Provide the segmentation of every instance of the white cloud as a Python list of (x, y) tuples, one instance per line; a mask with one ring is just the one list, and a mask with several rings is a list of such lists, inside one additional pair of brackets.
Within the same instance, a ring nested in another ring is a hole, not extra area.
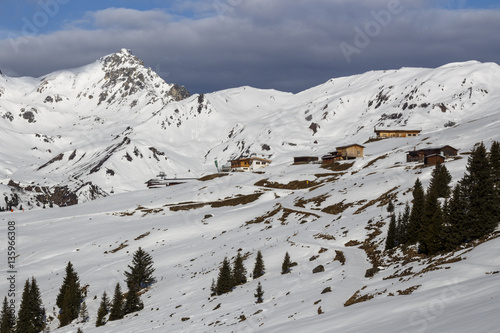
[[(397, 14), (392, 14), (376, 27), (377, 21), (373, 13), (384, 14), (392, 0), (362, 1), (290, 0), (219, 0), (228, 7), (221, 17), (213, 6), (219, 2), (190, 1), (171, 9), (144, 11), (115, 8), (89, 13), (78, 21), (70, 22), (69, 29), (14, 42), (19, 52), (15, 52), (11, 40), (0, 40), (0, 67), (5, 73), (9, 71), (25, 75), (41, 76), (52, 70), (75, 67), (89, 63), (106, 54), (128, 47), (149, 66), (169, 73), (166, 81), (179, 83), (196, 92), (206, 92), (244, 84), (267, 88), (297, 91), (337, 76), (361, 72), (372, 69), (386, 69), (407, 66), (435, 67), (445, 63), (470, 59), (500, 62), (500, 10), (462, 10), (456, 11), (432, 8), (427, 5), (427, 1), (412, 1), (410, 6), (405, 3)], [(351, 55), (351, 63), (347, 62), (340, 46), (342, 42), (354, 46), (358, 28), (365, 33), (367, 28), (372, 30), (368, 42)], [(183, 10), (198, 13), (193, 16), (181, 19), (173, 14)]]

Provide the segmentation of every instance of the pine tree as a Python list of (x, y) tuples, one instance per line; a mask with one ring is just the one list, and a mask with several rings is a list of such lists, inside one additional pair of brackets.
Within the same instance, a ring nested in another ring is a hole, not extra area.
[(396, 245), (396, 218), (394, 214), (392, 214), (390, 220), (386, 242), (385, 249), (389, 250), (395, 247)]
[(432, 191), (436, 191), (437, 197), (444, 198), (448, 198), (451, 192), (450, 187), (450, 183), (452, 179), (451, 175), (444, 164), (437, 164), (433, 170), (431, 176), (430, 187)]
[(69, 324), (75, 319), (77, 319), (80, 311), (80, 306), (82, 299), (82, 295), (80, 285), (74, 280), (73, 276), (69, 281), (63, 294), (64, 295), (63, 302), (60, 313), (60, 328)]
[(454, 187), (451, 197), (444, 210), (444, 250), (451, 251), (461, 244), (466, 241), (468, 233), (466, 219), (468, 212), (468, 200), (460, 182)]
[(263, 298), (264, 292), (262, 289), (261, 283), (259, 282), (257, 287), (256, 292), (254, 295), (255, 298), (256, 296), (256, 303), (261, 303), (263, 302)]
[(492, 180), (498, 191), (499, 189), (500, 191), (500, 144), (498, 141), (494, 141), (491, 146), (490, 151), (490, 155), (489, 159), (492, 171)]
[(83, 333), (83, 330), (80, 328), (78, 328), (76, 333)]
[(498, 219), (497, 194), (493, 185), (491, 167), (487, 155), (486, 149), (483, 143), (480, 143), (473, 151), (468, 160), (467, 172), (463, 179), (463, 185), (469, 199), (467, 222), (469, 226), (470, 231), (468, 236), (472, 239), (476, 239), (493, 231), (498, 224)]
[(407, 240), (409, 244), (413, 244), (417, 242), (421, 227), (422, 227), (422, 217), (424, 212), (425, 198), (425, 194), (421, 183), (419, 179), (417, 179), (414, 185), (413, 192), (413, 204), (409, 219), (407, 236)]
[(123, 296), (121, 290), (120, 284), (118, 282), (116, 285), (111, 308), (109, 319), (109, 321), (113, 321), (116, 320), (121, 319), (124, 317), (123, 304)]
[(426, 248), (429, 254), (435, 254), (443, 250), (444, 246), (443, 237), (443, 213), (440, 206), (438, 206), (435, 211), (430, 223), (426, 237)]
[(153, 261), (151, 255), (149, 254), (140, 247), (136, 251), (133, 256), (132, 262), (132, 266), (128, 265), (130, 271), (125, 271), (126, 282), (127, 286), (132, 285), (137, 286), (139, 290), (147, 287), (156, 281), (153, 275), (155, 270), (153, 267)]
[(46, 320), (45, 315), (45, 310), (42, 303), (41, 294), (35, 278), (32, 277), (30, 288), (30, 302), (29, 300), (30, 306), (30, 310), (32, 317), (32, 321), (35, 332), (41, 332), (45, 327)]
[(105, 317), (109, 311), (109, 299), (108, 299), (106, 291), (104, 291), (104, 292), (101, 299), (100, 305), (98, 309), (97, 314), (96, 327), (102, 326), (106, 324)]
[[(83, 297), (82, 298), (80, 283), (78, 275), (75, 270), (71, 262), (68, 262), (65, 271), (65, 277), (63, 278), (63, 282), (60, 288), (59, 294), (56, 299), (56, 304), (61, 310), (63, 307), (64, 295), (69, 286), (70, 282), (75, 284), (76, 288), (74, 296), (75, 300), (73, 303), (79, 302), (77, 303), (79, 304)], [(78, 313), (78, 311), (75, 312)], [(74, 319), (77, 317), (73, 318)]]
[(80, 307), (80, 311), (79, 314), (80, 322), (83, 323), (88, 322), (89, 318), (89, 315), (87, 306), (85, 301), (83, 301)]
[(130, 285), (125, 299), (124, 308), (123, 306), (124, 315), (142, 310), (144, 307), (139, 295), (139, 288), (135, 286), (131, 285)]
[(253, 279), (256, 279), (265, 274), (265, 267), (261, 251), (258, 251), (254, 267), (253, 272)]
[(216, 284), (214, 279), (212, 279), (212, 282), (210, 290), (211, 292), (211, 296), (213, 296), (217, 295), (217, 291)]
[(389, 213), (393, 213), (395, 208), (393, 203), (391, 199), (388, 204), (387, 210)]
[(433, 218), (439, 209), (441, 210), (440, 204), (438, 200), (437, 191), (436, 187), (429, 186), (428, 192), (425, 198), (424, 208), (423, 215), (421, 219), (421, 226), (418, 234), (419, 250), (425, 254), (429, 254), (429, 244), (435, 240), (431, 236), (431, 230), (436, 230), (439, 228), (437, 226), (433, 226), (433, 223), (439, 221)]
[(281, 274), (285, 274), (290, 273), (292, 265), (289, 253), (287, 252), (286, 251), (285, 256), (282, 265), (282, 267)]
[(18, 333), (35, 333), (42, 332), (45, 326), (45, 311), (42, 304), (40, 292), (35, 279), (33, 277), (30, 285), (29, 279), (27, 279), (23, 291), (15, 332)]
[(247, 281), (246, 274), (247, 272), (243, 262), (243, 258), (240, 253), (239, 251), (234, 261), (232, 274), (234, 282), (234, 286), (240, 285), (246, 283)]
[(7, 297), (5, 297), (4, 300), (1, 313), (0, 316), (0, 333), (10, 333), (14, 332), (15, 322), (15, 316), (13, 312), (9, 307)]
[(219, 295), (226, 293), (231, 291), (234, 285), (234, 281), (232, 276), (230, 264), (227, 258), (228, 257), (226, 257), (223, 262), (221, 268), (220, 268), (216, 286), (216, 294)]

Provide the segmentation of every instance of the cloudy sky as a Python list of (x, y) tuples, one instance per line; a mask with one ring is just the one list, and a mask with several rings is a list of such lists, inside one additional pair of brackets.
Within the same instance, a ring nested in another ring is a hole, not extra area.
[(403, 67), (437, 67), (447, 63), (471, 60), (500, 63), (500, 1), (454, 0), (204, 0), (120, 0), (0, 0), (0, 71), (9, 76), (41, 76), (55, 70), (73, 68), (88, 64), (105, 55), (127, 48), (160, 74), (167, 82), (182, 84), (193, 93), (209, 92), (243, 85), (297, 92), (322, 83), (331, 78), (383, 69), (395, 69)]

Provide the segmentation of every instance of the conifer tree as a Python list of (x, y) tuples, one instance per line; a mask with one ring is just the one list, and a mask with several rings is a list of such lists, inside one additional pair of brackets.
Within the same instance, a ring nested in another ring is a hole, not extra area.
[(443, 213), (441, 207), (438, 205), (434, 213), (429, 225), (428, 231), (426, 237), (426, 249), (429, 254), (435, 254), (443, 250)]
[(15, 324), (15, 316), (13, 312), (9, 307), (7, 297), (5, 297), (3, 303), (2, 310), (0, 316), (0, 333), (12, 333), (14, 332)]
[(226, 257), (223, 262), (221, 268), (220, 268), (216, 286), (216, 294), (219, 295), (226, 293), (231, 291), (234, 285), (234, 281), (232, 276), (231, 269), (229, 261)]
[(394, 214), (392, 214), (390, 220), (386, 242), (385, 249), (389, 250), (395, 247), (396, 245), (396, 218)]
[(417, 242), (422, 224), (422, 217), (424, 212), (425, 198), (425, 194), (421, 183), (419, 179), (417, 179), (414, 185), (413, 192), (413, 204), (409, 219), (407, 236), (407, 240), (409, 244), (413, 244)]
[(124, 305), (123, 309), (124, 315), (142, 310), (144, 307), (139, 295), (139, 289), (137, 286), (129, 285), (129, 289), (126, 296)]
[(492, 171), (492, 180), (497, 190), (500, 190), (500, 144), (498, 141), (494, 141), (491, 146), (490, 151), (490, 155), (489, 159)]
[(454, 188), (451, 197), (444, 210), (444, 243), (443, 245), (445, 250), (450, 251), (454, 249), (461, 244), (466, 241), (468, 233), (466, 220), (468, 212), (468, 201), (462, 187), (461, 182), (459, 182)]
[(87, 306), (85, 301), (84, 301), (81, 303), (79, 315), (80, 321), (82, 323), (88, 322), (89, 318), (89, 315)]
[(257, 254), (257, 255), (253, 271), (253, 279), (256, 279), (265, 274), (265, 267), (261, 251), (259, 250)]
[(132, 266), (128, 264), (129, 271), (124, 272), (126, 278), (126, 282), (127, 286), (131, 285), (136, 286), (139, 290), (147, 287), (156, 281), (153, 275), (155, 270), (153, 267), (153, 261), (151, 255), (139, 247), (136, 251), (133, 256), (132, 262)]
[(240, 285), (243, 284), (247, 282), (246, 274), (247, 272), (243, 262), (243, 258), (240, 253), (239, 251), (234, 261), (232, 275), (234, 282), (234, 286)]
[(254, 297), (256, 297), (256, 303), (261, 303), (263, 302), (263, 298), (264, 292), (262, 288), (260, 281), (256, 289), (256, 294), (255, 292)]
[(472, 239), (476, 239), (494, 230), (498, 224), (498, 219), (497, 194), (493, 186), (491, 169), (484, 143), (477, 145), (468, 159), (467, 172), (463, 179), (462, 183), (469, 199), (467, 222), (470, 231), (468, 236)]
[(437, 197), (444, 198), (449, 198), (451, 190), (449, 185), (452, 179), (451, 175), (444, 164), (437, 164), (433, 170), (431, 175), (430, 188), (431, 190), (436, 192)]
[(106, 291), (104, 291), (104, 292), (101, 299), (100, 305), (98, 309), (97, 314), (96, 327), (102, 326), (106, 324), (105, 317), (109, 311), (109, 299), (108, 299)]
[[(65, 276), (56, 299), (56, 304), (61, 310), (63, 307), (65, 293), (68, 289), (70, 283), (77, 287), (72, 289), (74, 293), (73, 297), (76, 299), (71, 303), (75, 303), (79, 304), (83, 297), (82, 296), (79, 278), (71, 262), (68, 262), (65, 271)], [(76, 313), (77, 315), (78, 311), (77, 309)], [(72, 318), (75, 319), (76, 317)], [(74, 313), (74, 309), (73, 310)]]
[(429, 254), (429, 246), (430, 242), (434, 240), (431, 235), (431, 230), (435, 230), (440, 229), (436, 226), (433, 226), (433, 223), (439, 221), (433, 218), (439, 209), (441, 210), (440, 204), (438, 200), (438, 194), (437, 188), (430, 185), (427, 194), (425, 197), (424, 209), (418, 236), (419, 245), (419, 249), (422, 253)]
[(390, 200), (387, 207), (387, 211), (390, 213), (393, 213), (395, 208), (393, 203), (392, 200)]
[(22, 298), (17, 320), (16, 329), (16, 333), (35, 333), (42, 332), (45, 326), (45, 311), (43, 306), (39, 289), (37, 284), (35, 278), (32, 278), (31, 283), (27, 279), (23, 291)]
[(111, 308), (109, 319), (109, 321), (113, 321), (116, 320), (121, 319), (124, 317), (123, 304), (123, 296), (121, 290), (120, 284), (118, 282), (116, 285)]
[(78, 328), (76, 333), (83, 333), (83, 330), (80, 328)]
[(285, 256), (282, 265), (282, 267), (281, 274), (285, 274), (290, 273), (292, 265), (289, 253), (287, 252), (286, 251)]
[(411, 209), (409, 203), (407, 202), (403, 213), (398, 221), (397, 236), (397, 243), (400, 244), (405, 244), (407, 243), (407, 239), (408, 227), (411, 211)]
[(71, 277), (65, 290), (63, 294), (64, 295), (63, 302), (60, 313), (60, 327), (66, 326), (70, 323), (75, 319), (77, 319), (80, 311), (80, 306), (82, 299), (82, 295), (80, 285), (75, 281), (74, 277)]
[(212, 279), (212, 282), (210, 290), (211, 292), (211, 296), (213, 296), (217, 295), (217, 291), (216, 284), (214, 279)]

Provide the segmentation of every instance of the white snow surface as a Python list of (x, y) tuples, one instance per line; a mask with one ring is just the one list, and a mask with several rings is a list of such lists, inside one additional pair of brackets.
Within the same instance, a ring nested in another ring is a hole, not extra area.
[[(405, 152), (420, 147), (450, 145), (459, 149), (462, 157), (445, 163), (455, 183), (464, 175), (468, 153), (479, 140), (488, 145), (500, 138), (499, 93), (500, 66), (473, 62), (446, 65), (436, 69), (403, 69), (339, 78), (297, 94), (243, 87), (192, 97), (176, 103), (165, 95), (170, 86), (153, 73), (145, 88), (125, 97), (123, 81), (105, 88), (104, 59), (83, 68), (55, 73), (41, 79), (0, 77), (0, 134), (3, 144), (0, 153), (2, 193), (11, 193), (6, 181), (52, 185), (91, 181), (114, 195), (68, 207), (19, 211), (1, 214), (0, 237), (7, 238), (7, 221), (16, 221), (17, 306), (25, 279), (36, 277), (48, 316), (57, 317), (56, 299), (67, 262), (71, 260), (83, 284), (89, 284), (86, 300), (91, 321), (58, 328), (57, 318), (50, 323), (51, 332), (70, 333), (81, 327), (85, 333), (126, 332), (496, 332), (500, 326), (500, 237), (446, 255), (407, 262), (391, 261), (385, 254), (375, 277), (365, 278), (365, 271), (372, 267), (365, 251), (357, 246), (345, 246), (350, 241), (364, 242), (375, 229), (380, 231), (372, 240), (382, 252), (390, 216), (377, 200), (385, 192), (396, 193), (396, 213), (403, 210), (417, 176), (427, 187), (432, 169), (405, 162)], [(141, 296), (145, 309), (96, 329), (95, 321), (101, 295), (105, 290), (111, 298), (117, 281), (125, 288), (123, 273), (139, 245), (153, 256), (157, 281)], [(149, 190), (143, 183), (161, 171), (180, 177), (215, 173), (214, 160), (225, 161), (243, 154), (271, 158), (274, 162), (260, 173), (234, 173), (214, 179)], [(263, 252), (266, 274), (248, 282), (225, 295), (210, 298), (210, 286), (224, 257), (233, 259), (238, 250), (249, 255), (244, 264), (250, 274), (258, 249)], [(366, 154), (345, 171), (332, 173), (316, 164), (292, 165), (293, 156), (320, 156), (350, 142), (364, 144)], [(421, 136), (367, 142), (375, 127), (422, 127)], [(0, 289), (5, 295), (8, 288), (7, 248), (4, 240), (0, 253)], [(285, 184), (294, 181), (309, 181), (308, 188), (282, 189), (256, 185), (263, 180)], [(148, 73), (127, 50), (121, 50), (119, 69), (134, 65), (140, 73)], [(225, 199), (260, 193), (258, 200), (236, 205), (224, 204)], [(281, 264), (286, 251), (297, 264), (289, 274), (281, 275)], [(345, 307), (344, 303), (356, 292), (374, 298)], [(338, 215), (322, 211), (327, 207), (340, 203), (350, 206)], [(265, 293), (263, 304), (255, 304), (254, 292), (260, 280)], [(19, 116), (20, 108), (34, 109), (35, 123)], [(116, 99), (96, 105), (103, 90)], [(90, 172), (113, 147), (117, 147), (96, 172)], [(346, 261), (344, 265), (334, 259), (336, 250), (343, 251)], [(36, 169), (61, 153), (64, 158), (41, 169)], [(61, 96), (61, 102), (44, 103), (46, 96)], [(326, 271), (313, 274), (312, 269), (322, 264)], [(194, 208), (183, 210), (174, 209), (195, 204)], [(415, 289), (406, 296), (397, 292)], [(265, 216), (260, 223), (246, 223)], [(114, 176), (105, 173), (109, 168), (116, 172)], [(150, 146), (166, 155), (154, 154)], [(122, 243), (128, 246), (112, 253)], [(308, 128), (317, 123), (316, 132)], [(68, 160), (74, 150), (77, 157)], [(329, 286), (332, 292), (321, 293)], [(10, 111), (14, 120), (5, 116)]]

